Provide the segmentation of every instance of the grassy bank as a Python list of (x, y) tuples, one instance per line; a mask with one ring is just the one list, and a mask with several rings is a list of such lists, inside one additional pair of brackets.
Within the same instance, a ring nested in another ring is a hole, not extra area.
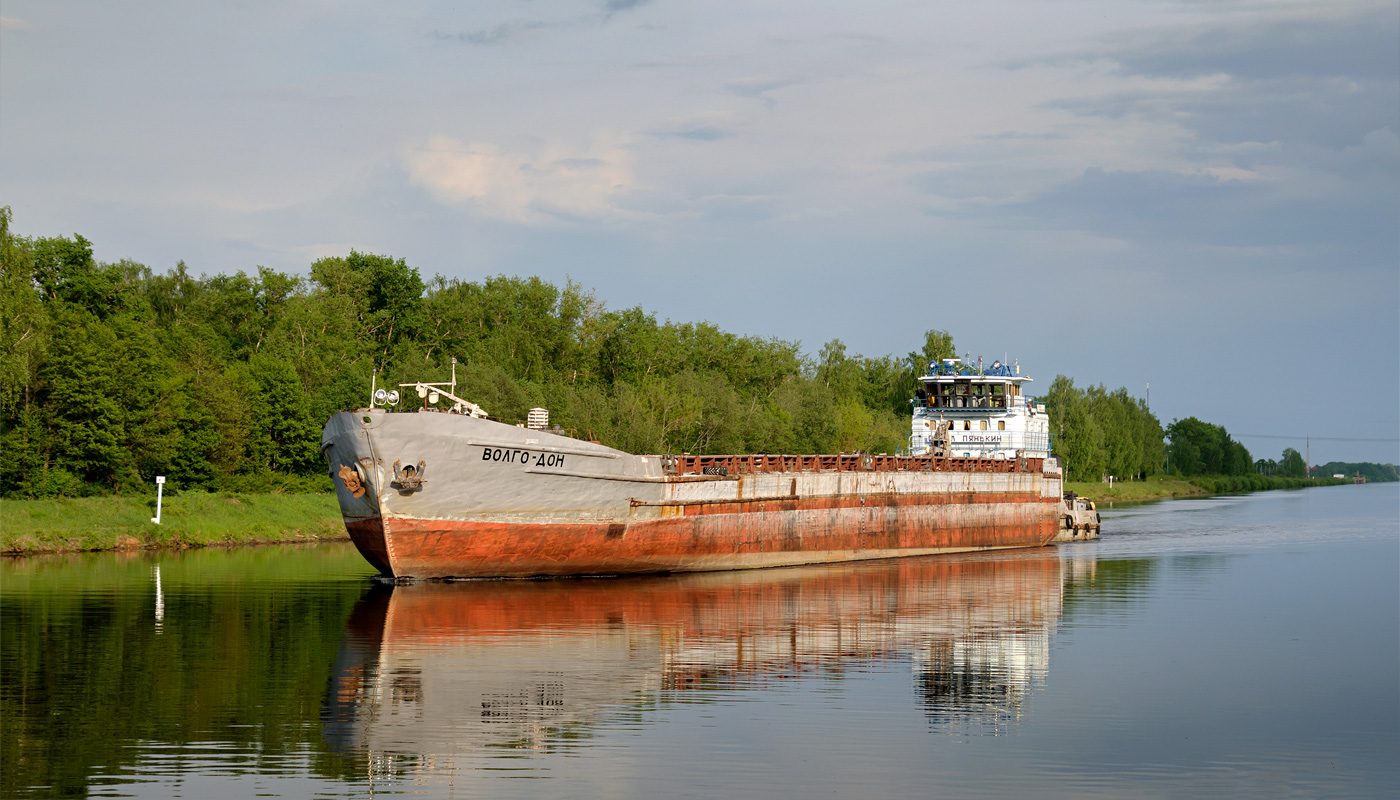
[(212, 494), (189, 492), (164, 498), (161, 525), (150, 522), (155, 512), (155, 498), (115, 497), (0, 501), (0, 553), (27, 553), (155, 547), (184, 547), (344, 539), (346, 534), (334, 494)]
[(1112, 488), (1105, 482), (1066, 482), (1065, 488), (1098, 502), (1115, 501), (1141, 501), (1168, 498), (1278, 489), (1291, 489), (1344, 484), (1350, 480), (1333, 478), (1317, 479), (1289, 478), (1276, 476), (1247, 475), (1243, 476), (1202, 476), (1192, 477), (1168, 476), (1153, 476), (1144, 481), (1116, 481)]
[(1095, 482), (1065, 482), (1065, 491), (1072, 491), (1098, 502), (1115, 501), (1140, 501), (1209, 494), (1207, 489), (1194, 485), (1187, 478), (1162, 476), (1155, 476), (1143, 481), (1116, 481), (1111, 490), (1107, 483)]

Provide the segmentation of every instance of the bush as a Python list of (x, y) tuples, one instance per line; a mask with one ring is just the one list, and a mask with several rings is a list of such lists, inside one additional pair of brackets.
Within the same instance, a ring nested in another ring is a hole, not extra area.
[(80, 478), (62, 467), (56, 467), (46, 470), (40, 470), (26, 477), (21, 483), (18, 495), (21, 497), (38, 499), (62, 497), (82, 497), (98, 493)]
[(268, 472), (229, 475), (216, 478), (207, 487), (214, 492), (252, 494), (304, 494), (327, 493), (334, 491), (334, 484), (329, 475), (323, 472), (308, 475)]

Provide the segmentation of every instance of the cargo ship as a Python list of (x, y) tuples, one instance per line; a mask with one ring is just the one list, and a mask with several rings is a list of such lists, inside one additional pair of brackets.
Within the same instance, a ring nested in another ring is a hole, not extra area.
[(1045, 408), (1024, 394), (1020, 367), (950, 359), (931, 364), (914, 399), (909, 449), (897, 454), (770, 455), (633, 455), (550, 427), (544, 409), (534, 409), (527, 425), (491, 420), (482, 408), (456, 395), (455, 368), (452, 382), (399, 384), (413, 410), (398, 410), (399, 392), (372, 387), (369, 407), (335, 414), (326, 424), (321, 444), (349, 535), (361, 553), (385, 578), (406, 579), (603, 575), (743, 569), (1049, 545), (1060, 532), (1062, 470), (1050, 452)]

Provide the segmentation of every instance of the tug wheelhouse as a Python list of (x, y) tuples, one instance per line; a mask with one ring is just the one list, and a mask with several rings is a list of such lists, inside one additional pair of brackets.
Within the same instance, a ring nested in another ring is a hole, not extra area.
[(919, 378), (921, 385), (914, 400), (910, 444), (911, 454), (968, 458), (1045, 458), (1049, 450), (1048, 418), (1043, 405), (1024, 393), (1023, 384), (1033, 379), (1020, 374), (1019, 365), (1008, 365), (995, 360), (990, 367), (985, 367), (980, 356), (975, 365), (955, 357), (929, 363), (929, 373)]

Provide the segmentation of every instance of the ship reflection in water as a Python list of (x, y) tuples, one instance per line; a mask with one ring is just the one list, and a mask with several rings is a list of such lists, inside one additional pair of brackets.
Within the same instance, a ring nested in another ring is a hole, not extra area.
[(325, 738), (333, 748), (400, 770), (432, 770), (438, 756), (499, 753), (499, 748), (551, 751), (585, 746), (601, 727), (658, 724), (667, 705), (743, 699), (747, 693), (768, 692), (865, 672), (912, 667), (911, 701), (920, 705), (936, 730), (995, 732), (1016, 724), (1028, 710), (1031, 694), (1046, 681), (1051, 640), (1061, 613), (1064, 587), (1094, 569), (1094, 561), (1065, 561), (1054, 549), (1004, 554), (946, 556), (846, 565), (621, 579), (434, 583), (374, 587), (362, 598), (347, 626), (325, 707)]

